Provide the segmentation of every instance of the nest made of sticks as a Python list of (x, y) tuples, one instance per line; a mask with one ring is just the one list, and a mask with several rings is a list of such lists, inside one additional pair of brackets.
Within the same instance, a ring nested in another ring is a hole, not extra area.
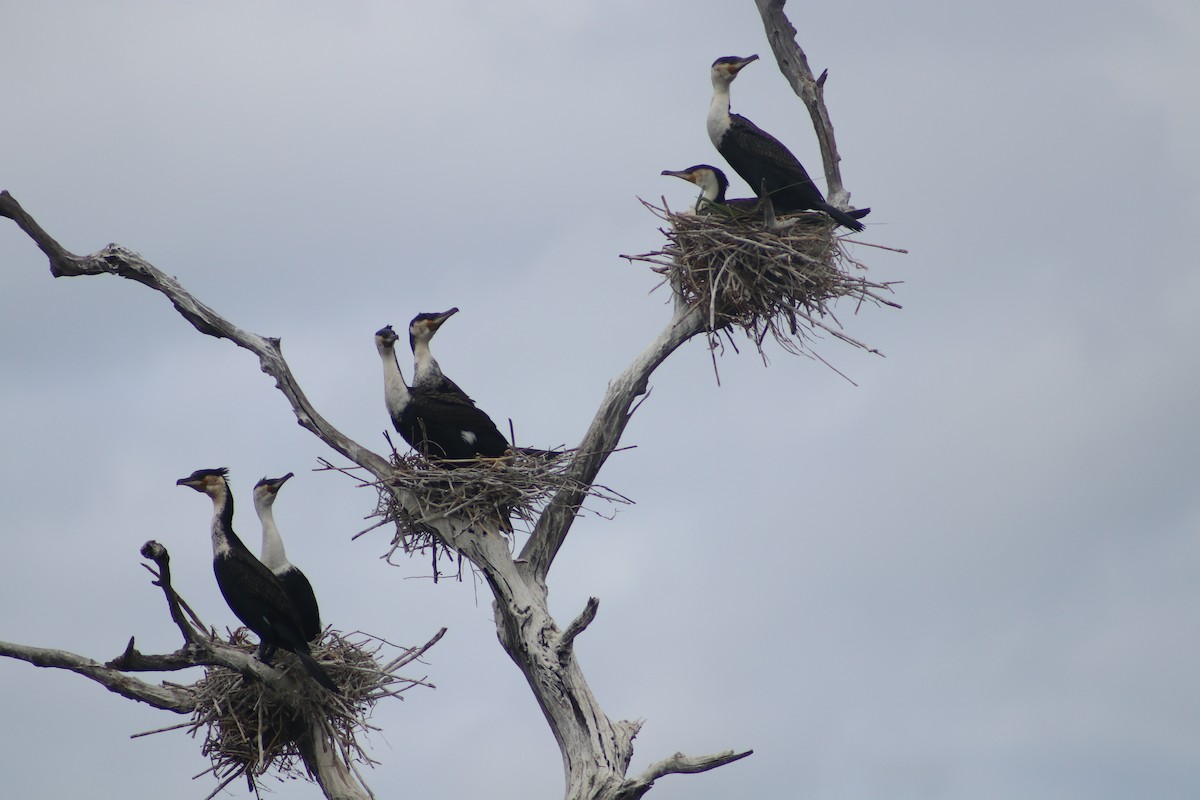
[(668, 241), (660, 250), (626, 258), (650, 263), (686, 304), (703, 309), (711, 344), (715, 345), (718, 334), (732, 327), (741, 328), (759, 347), (769, 333), (789, 352), (806, 352), (808, 339), (819, 329), (866, 350), (867, 346), (844, 334), (830, 306), (837, 298), (848, 297), (858, 305), (864, 302), (900, 307), (883, 295), (890, 294), (892, 284), (868, 281), (863, 273), (867, 267), (849, 254), (833, 220), (823, 213), (806, 212), (780, 217), (771, 225), (759, 213), (727, 214), (676, 213), (642, 201), (645, 206), (670, 225), (660, 229)]
[[(188, 729), (192, 735), (203, 734), (202, 753), (212, 761), (209, 771), (221, 781), (217, 791), (244, 774), (253, 787), (255, 780), (272, 769), (279, 778), (297, 778), (306, 774), (301, 748), (312, 735), (314, 721), (321, 726), (348, 763), (372, 764), (357, 738), (370, 728), (366, 720), (375, 703), (383, 697), (397, 694), (422, 682), (394, 675), (404, 655), (382, 664), (378, 657), (385, 645), (382, 641), (363, 635), (363, 639), (355, 642), (330, 629), (312, 646), (311, 653), (338, 686), (342, 694), (329, 693), (308, 677), (299, 661), (290, 653), (278, 651), (273, 662), (297, 677), (283, 689), (254, 680), (221, 666), (207, 666), (205, 676), (192, 687), (197, 703)], [(250, 641), (246, 628), (237, 628), (223, 643), (250, 654), (258, 647)]]
[[(475, 527), (512, 533), (514, 521), (527, 530), (532, 529), (542, 508), (559, 491), (572, 488), (587, 496), (608, 502), (630, 504), (631, 500), (599, 484), (585, 485), (570, 475), (570, 466), (577, 451), (523, 451), (517, 448), (502, 458), (455, 462), (454, 467), (429, 461), (417, 454), (401, 455), (393, 451), (391, 461), (394, 471), (387, 482), (374, 484), (379, 494), (377, 508), (371, 516), (379, 520), (372, 528), (391, 523), (396, 529), (385, 558), (389, 560), (398, 552), (410, 554), (432, 549), (436, 578), (438, 547), (443, 544), (430, 523), (451, 517), (459, 527)], [(418, 507), (414, 513), (398, 500), (394, 490), (403, 490), (412, 497)]]

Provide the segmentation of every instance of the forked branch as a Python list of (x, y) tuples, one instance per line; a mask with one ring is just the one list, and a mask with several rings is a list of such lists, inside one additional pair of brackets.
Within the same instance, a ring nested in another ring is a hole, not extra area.
[(843, 186), (839, 165), (841, 158), (837, 148), (833, 126), (824, 99), (824, 86), (828, 73), (823, 71), (819, 79), (814, 77), (805, 53), (796, 40), (796, 30), (784, 12), (785, 0), (755, 0), (773, 53), (781, 72), (808, 109), (819, 142), (826, 181), (826, 193), (828, 201), (837, 207), (847, 207), (850, 195)]
[(753, 749), (741, 752), (727, 751), (705, 756), (688, 756), (682, 753), (676, 753), (670, 757), (651, 764), (645, 771), (635, 778), (627, 782), (613, 800), (635, 800), (645, 795), (657, 779), (670, 774), (691, 774), (703, 772), (723, 766), (753, 754)]
[(50, 260), (51, 273), (56, 277), (110, 274), (135, 281), (163, 294), (189, 323), (203, 334), (226, 339), (258, 356), (262, 370), (276, 380), (276, 385), (290, 402), (298, 422), (335, 450), (381, 479), (391, 472), (387, 460), (350, 439), (321, 416), (304, 395), (282, 354), (279, 339), (263, 336), (242, 330), (197, 299), (176, 281), (131, 250), (112, 244), (88, 256), (73, 255), (46, 233), (6, 190), (0, 194), (0, 215), (14, 220), (30, 237)]
[[(698, 307), (689, 307), (677, 298), (670, 322), (654, 341), (618, 376), (612, 380), (597, 412), (578, 449), (569, 471), (578, 486), (591, 486), (608, 456), (615, 450), (635, 408), (634, 404), (638, 397), (646, 393), (650, 375), (667, 357), (686, 341), (704, 330), (704, 315)], [(522, 551), (518, 563), (529, 571), (533, 578), (543, 585), (550, 567), (586, 497), (586, 492), (573, 487), (560, 490), (547, 506)]]

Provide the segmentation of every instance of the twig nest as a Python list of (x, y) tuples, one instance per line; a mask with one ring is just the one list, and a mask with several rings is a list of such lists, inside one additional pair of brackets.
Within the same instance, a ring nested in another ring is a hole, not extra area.
[[(296, 656), (281, 650), (276, 655), (272, 665), (286, 669), (295, 678), (282, 687), (247, 678), (235, 671), (219, 666), (207, 667), (205, 676), (192, 687), (197, 699), (189, 732), (194, 736), (203, 730), (202, 753), (211, 759), (211, 771), (223, 784), (243, 774), (251, 781), (271, 770), (281, 777), (300, 777), (306, 774), (301, 748), (311, 735), (314, 723), (321, 726), (346, 758), (372, 763), (357, 741), (357, 735), (367, 729), (367, 716), (379, 698), (396, 692), (390, 685), (401, 680), (375, 659), (383, 645), (379, 641), (354, 642), (330, 630), (312, 645), (312, 654), (339, 687), (341, 695), (328, 692), (308, 677)], [(239, 628), (223, 643), (248, 653), (256, 652), (245, 628)]]
[[(385, 558), (389, 559), (399, 551), (410, 554), (432, 549), (436, 579), (438, 546), (445, 547), (432, 525), (450, 518), (458, 528), (480, 527), (485, 530), (512, 533), (514, 520), (528, 530), (535, 524), (541, 509), (560, 490), (575, 489), (591, 497), (611, 502), (630, 503), (628, 499), (604, 486), (583, 484), (572, 476), (570, 469), (576, 451), (531, 451), (516, 449), (502, 458), (452, 462), (453, 466), (428, 460), (416, 454), (400, 455), (394, 452), (391, 459), (394, 471), (387, 481), (375, 484), (380, 498), (374, 515), (382, 524), (393, 523), (396, 531)], [(397, 493), (403, 493), (417, 509), (408, 507), (398, 499)]]
[(733, 326), (740, 328), (759, 346), (769, 332), (789, 351), (804, 351), (807, 339), (819, 328), (860, 347), (866, 347), (841, 333), (829, 305), (836, 299), (849, 296), (853, 301), (897, 306), (883, 295), (891, 292), (890, 284), (868, 281), (863, 274), (867, 267), (850, 256), (832, 220), (822, 213), (806, 212), (780, 217), (775, 225), (768, 226), (761, 213), (679, 213), (643, 203), (670, 226), (660, 229), (668, 240), (661, 250), (627, 258), (650, 263), (685, 303), (703, 309), (710, 338)]

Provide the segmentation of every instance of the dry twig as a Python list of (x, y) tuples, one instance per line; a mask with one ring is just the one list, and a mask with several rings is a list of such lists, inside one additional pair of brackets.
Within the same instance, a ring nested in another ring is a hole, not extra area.
[(820, 331), (874, 354), (878, 351), (845, 334), (830, 307), (838, 298), (849, 297), (858, 306), (864, 302), (900, 308), (890, 297), (894, 283), (869, 281), (863, 274), (867, 267), (850, 255), (832, 220), (820, 213), (801, 213), (784, 218), (788, 224), (769, 228), (755, 215), (680, 214), (643, 201), (644, 205), (669, 226), (660, 229), (668, 240), (661, 250), (625, 258), (648, 263), (688, 306), (702, 309), (711, 347), (719, 346), (720, 334), (732, 327), (740, 328), (759, 348), (769, 334), (789, 353), (811, 353), (810, 340)]
[[(395, 524), (396, 532), (384, 557), (389, 560), (398, 550), (408, 554), (431, 550), (436, 580), (438, 547), (446, 548), (446, 544), (427, 522), (452, 516), (463, 521), (464, 526), (512, 532), (514, 519), (527, 529), (535, 524), (543, 507), (561, 489), (578, 489), (590, 497), (613, 503), (632, 504), (630, 499), (602, 485), (581, 483), (568, 473), (575, 451), (531, 454), (517, 450), (500, 459), (485, 459), (457, 462), (454, 468), (432, 463), (417, 454), (402, 455), (392, 451), (393, 472), (386, 482), (373, 483), (379, 494), (377, 509), (371, 516), (380, 520), (379, 524)], [(396, 488), (404, 489), (417, 499), (418, 510), (415, 514), (396, 500)]]

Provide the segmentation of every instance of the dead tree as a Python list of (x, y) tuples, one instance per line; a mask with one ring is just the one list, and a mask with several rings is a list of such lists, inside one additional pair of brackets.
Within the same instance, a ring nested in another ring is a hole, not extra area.
[[(163, 295), (198, 332), (229, 341), (253, 354), (290, 404), (297, 422), (381, 486), (402, 524), (466, 559), (491, 589), (497, 631), (504, 650), (522, 672), (559, 745), (563, 761), (566, 800), (631, 800), (642, 797), (661, 776), (707, 771), (751, 755), (751, 750), (728, 750), (702, 755), (668, 754), (635, 776), (627, 774), (640, 722), (611, 720), (591, 693), (573, 645), (598, 614), (598, 600), (592, 597), (575, 618), (563, 626), (550, 615), (547, 596), (550, 570), (605, 461), (617, 446), (653, 371), (683, 343), (698, 335), (727, 335), (734, 322), (718, 308), (717, 288), (704, 303), (682, 293), (676, 275), (668, 276), (673, 289), (672, 314), (660, 333), (612, 380), (583, 439), (566, 458), (563, 481), (539, 509), (528, 538), (514, 555), (504, 521), (483, 519), (461, 510), (431, 511), (420, 490), (399, 476), (396, 462), (346, 437), (309, 402), (282, 355), (279, 340), (244, 330), (192, 295), (179, 283), (134, 252), (113, 244), (89, 255), (75, 255), (61, 246), (6, 192), (0, 193), (0, 214), (14, 221), (47, 256), (53, 277), (113, 275), (135, 281)], [(826, 75), (814, 80), (782, 9), (783, 0), (756, 0), (780, 67), (809, 105), (822, 147), (830, 198), (835, 204), (848, 198), (841, 184), (832, 129), (821, 95)], [(0, 644), (0, 654), (47, 666), (67, 668), (84, 675), (125, 696), (180, 713), (190, 709), (188, 694), (177, 689), (146, 684), (126, 674), (142, 665), (132, 647), (122, 658), (105, 666), (66, 653)], [(239, 672), (270, 673), (269, 667), (189, 638), (185, 629), (185, 648), (157, 663), (164, 670), (169, 660), (224, 664)], [(784, 298), (793, 313), (777, 331), (796, 336), (796, 326), (825, 313), (824, 302), (839, 295), (835, 292), (826, 297)], [(356, 797), (355, 788), (337, 785), (320, 781), (328, 797)], [(887, 287), (875, 283), (857, 298), (886, 303), (874, 290)], [(775, 296), (763, 313), (777, 313), (780, 300)], [(830, 223), (820, 236), (833, 237)], [(672, 252), (656, 254), (670, 261)]]

